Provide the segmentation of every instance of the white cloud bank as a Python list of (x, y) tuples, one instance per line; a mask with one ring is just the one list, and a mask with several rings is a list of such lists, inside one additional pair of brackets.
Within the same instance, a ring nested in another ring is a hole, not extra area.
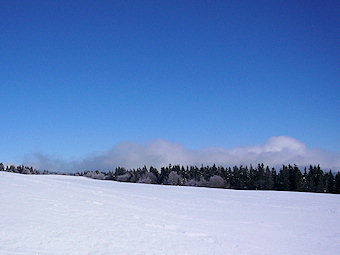
[(145, 165), (159, 168), (170, 164), (193, 165), (211, 165), (215, 163), (222, 166), (245, 165), (263, 163), (272, 166), (279, 166), (283, 164), (296, 164), (299, 166), (304, 166), (320, 164), (324, 168), (330, 168), (337, 171), (340, 169), (340, 154), (327, 152), (328, 151), (307, 148), (305, 144), (293, 138), (284, 136), (271, 137), (264, 145), (239, 147), (231, 149), (219, 147), (211, 147), (199, 150), (191, 150), (180, 144), (174, 143), (159, 139), (144, 145), (131, 142), (127, 142), (119, 143), (111, 149), (103, 153), (97, 155), (91, 156), (79, 161), (67, 161), (39, 154), (38, 154), (24, 163), (32, 165), (39, 169), (45, 169), (57, 171), (102, 170), (111, 170), (118, 166), (122, 166), (128, 168), (136, 168)]

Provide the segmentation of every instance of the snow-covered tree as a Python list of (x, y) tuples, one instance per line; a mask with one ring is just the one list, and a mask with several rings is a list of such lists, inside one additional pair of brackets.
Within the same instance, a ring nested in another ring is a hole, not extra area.
[(179, 185), (183, 182), (182, 181), (180, 177), (177, 173), (176, 171), (172, 171), (172, 173), (171, 171), (167, 179), (167, 184), (174, 185)]
[(211, 187), (216, 188), (221, 188), (225, 187), (225, 183), (224, 179), (221, 176), (215, 175), (211, 177), (208, 184), (210, 188)]

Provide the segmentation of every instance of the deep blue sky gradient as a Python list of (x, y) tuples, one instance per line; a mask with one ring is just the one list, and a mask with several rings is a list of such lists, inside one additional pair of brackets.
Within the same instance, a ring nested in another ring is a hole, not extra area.
[(311, 147), (340, 152), (340, 32), (340, 1), (0, 1), (0, 86), (1, 92), (0, 161), (20, 161), (24, 155), (36, 152), (60, 155), (66, 157), (81, 157), (90, 152), (105, 150), (122, 141), (133, 141), (143, 143), (159, 138), (180, 143), (193, 149), (211, 146), (231, 147), (264, 143), (269, 137), (282, 135), (294, 137)]

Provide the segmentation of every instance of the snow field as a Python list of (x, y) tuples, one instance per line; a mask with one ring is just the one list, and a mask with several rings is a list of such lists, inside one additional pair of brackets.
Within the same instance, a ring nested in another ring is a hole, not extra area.
[(81, 177), (46, 175), (22, 175), (4, 172), (0, 172), (0, 254), (185, 254), (338, 254), (340, 247), (340, 195), (269, 191), (242, 191), (219, 189), (125, 183), (95, 180)]

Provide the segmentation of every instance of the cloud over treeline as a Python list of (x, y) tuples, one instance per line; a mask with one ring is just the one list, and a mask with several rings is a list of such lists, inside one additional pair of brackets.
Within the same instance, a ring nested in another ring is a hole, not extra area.
[(283, 136), (271, 137), (265, 144), (261, 145), (238, 147), (234, 148), (210, 147), (199, 150), (193, 150), (186, 148), (183, 144), (169, 142), (161, 139), (155, 140), (147, 144), (140, 144), (132, 142), (123, 142), (118, 144), (111, 149), (102, 153), (90, 156), (80, 160), (69, 161), (56, 158), (38, 153), (25, 162), (39, 169), (47, 169), (53, 171), (64, 171), (101, 170), (112, 170), (118, 166), (129, 168), (135, 168), (145, 166), (153, 166), (157, 168), (171, 164), (190, 165), (210, 165), (214, 164), (226, 166), (257, 164), (262, 163), (272, 166), (279, 166), (283, 164), (296, 164), (299, 166), (304, 166), (320, 164), (324, 168), (329, 168), (335, 170), (340, 170), (340, 153), (333, 153), (322, 150), (308, 148), (305, 144), (291, 137)]

